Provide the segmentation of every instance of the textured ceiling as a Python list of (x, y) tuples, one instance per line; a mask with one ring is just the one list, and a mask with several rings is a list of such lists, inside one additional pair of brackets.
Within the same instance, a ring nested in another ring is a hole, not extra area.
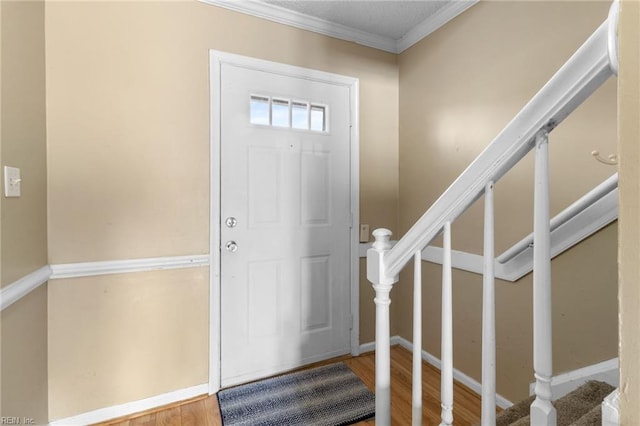
[(397, 1), (325, 0), (261, 0), (261, 2), (285, 8), (300, 13), (370, 33), (396, 40), (401, 38), (417, 25), (426, 20), (451, 1), (444, 1), (427, 0), (419, 1)]
[(203, 2), (260, 18), (352, 42), (397, 54), (407, 49), (477, 3), (480, 0), (255, 0), (198, 0)]

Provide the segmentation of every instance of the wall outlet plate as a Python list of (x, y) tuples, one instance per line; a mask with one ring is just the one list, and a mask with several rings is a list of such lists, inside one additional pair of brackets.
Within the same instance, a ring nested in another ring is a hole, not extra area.
[(369, 242), (369, 233), (370, 229), (369, 224), (360, 224), (360, 241), (361, 243), (365, 243)]
[(15, 167), (4, 166), (4, 181), (5, 197), (21, 197), (21, 182), (20, 169)]

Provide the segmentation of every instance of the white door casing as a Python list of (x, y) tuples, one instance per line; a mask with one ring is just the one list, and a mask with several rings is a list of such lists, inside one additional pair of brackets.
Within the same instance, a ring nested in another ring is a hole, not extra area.
[[(349, 351), (358, 353), (358, 225), (352, 221), (358, 217), (358, 184), (357, 79), (211, 51), (211, 118), (212, 132), (211, 155), (211, 254), (210, 314), (210, 391), (284, 370)], [(249, 98), (254, 94), (307, 100), (328, 105), (328, 132), (310, 132), (249, 124)], [(237, 251), (228, 251), (225, 246), (231, 240), (237, 244)], [(233, 216), (237, 223), (231, 228), (223, 222)]]

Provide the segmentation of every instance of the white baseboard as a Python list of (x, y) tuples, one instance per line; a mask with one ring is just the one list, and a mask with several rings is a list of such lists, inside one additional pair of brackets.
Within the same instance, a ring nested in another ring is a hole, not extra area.
[[(617, 357), (609, 360), (582, 368), (560, 374), (552, 377), (551, 383), (552, 391), (552, 399), (556, 400), (578, 388), (589, 380), (596, 380), (605, 382), (615, 387), (619, 387), (619, 362)], [(529, 387), (530, 395), (533, 395), (534, 391), (535, 383), (530, 383)]]
[[(468, 387), (479, 395), (481, 395), (482, 389), (481, 384), (461, 371), (454, 368), (453, 373), (454, 379)], [(435, 356), (422, 349), (422, 359), (426, 362), (441, 370), (441, 360)], [(394, 345), (398, 344), (408, 350), (413, 351), (413, 343), (397, 335), (390, 338), (390, 344)], [(499, 394), (496, 394), (496, 404), (501, 408), (505, 409), (511, 407), (513, 403)], [(371, 342), (360, 345), (360, 353), (369, 352), (375, 350), (375, 342)]]
[(129, 415), (161, 406), (207, 394), (209, 389), (208, 384), (203, 384), (191, 387), (174, 391), (140, 400), (87, 412), (71, 417), (56, 420), (49, 423), (49, 426), (78, 426), (97, 423)]
[[(360, 345), (360, 354), (371, 352), (375, 351), (375, 341), (373, 342), (366, 343)], [(395, 335), (397, 336), (391, 336), (390, 339), (390, 344), (391, 346), (400, 344), (400, 336)]]

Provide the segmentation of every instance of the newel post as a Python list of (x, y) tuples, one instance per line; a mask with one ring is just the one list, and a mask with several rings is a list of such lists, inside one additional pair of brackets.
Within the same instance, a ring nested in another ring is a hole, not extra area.
[(390, 340), (389, 311), (390, 299), (389, 294), (394, 283), (398, 282), (398, 277), (388, 277), (384, 263), (384, 256), (392, 247), (390, 240), (392, 234), (390, 230), (381, 228), (373, 231), (374, 242), (372, 248), (367, 251), (367, 278), (372, 284), (375, 291), (376, 317), (375, 377), (376, 394), (375, 414), (376, 426), (390, 426), (391, 413), (390, 404)]

